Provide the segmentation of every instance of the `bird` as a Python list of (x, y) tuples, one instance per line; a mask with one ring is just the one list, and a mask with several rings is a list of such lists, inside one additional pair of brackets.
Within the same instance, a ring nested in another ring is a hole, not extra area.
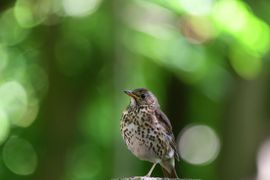
[(178, 178), (175, 168), (175, 159), (179, 160), (179, 154), (177, 150), (176, 145), (175, 138), (172, 131), (172, 127), (170, 121), (167, 116), (163, 113), (161, 109), (158, 101), (155, 95), (150, 91), (145, 88), (139, 88), (132, 90), (123, 90), (130, 98), (130, 103), (123, 112), (120, 123), (120, 128), (121, 134), (128, 148), (135, 156), (141, 160), (146, 161), (153, 163), (153, 165), (149, 171), (145, 176), (147, 177), (151, 177), (152, 172), (157, 164), (160, 164), (164, 175), (164, 177), (173, 178)]

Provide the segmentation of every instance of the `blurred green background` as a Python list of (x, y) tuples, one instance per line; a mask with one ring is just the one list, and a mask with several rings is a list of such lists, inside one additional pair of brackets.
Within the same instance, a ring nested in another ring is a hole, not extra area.
[[(122, 110), (127, 106), (129, 99), (120, 90), (146, 87), (156, 94), (163, 110), (171, 120), (181, 156), (181, 161), (177, 163), (177, 171), (181, 177), (211, 180), (270, 180), (270, 116), (269, 112), (270, 88), (270, 65), (269, 61), (270, 35), (270, 0), (245, 1), (229, 0), (53, 0), (1, 0), (0, 5), (0, 180), (107, 180), (113, 177), (119, 177), (145, 175), (150, 167), (150, 163), (140, 161), (129, 152), (121, 138), (119, 124)], [(160, 168), (155, 168), (154, 176), (162, 176)]]

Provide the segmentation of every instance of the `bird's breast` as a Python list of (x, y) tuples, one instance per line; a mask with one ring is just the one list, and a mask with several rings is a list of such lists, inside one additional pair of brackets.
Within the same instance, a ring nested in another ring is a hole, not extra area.
[(121, 130), (123, 138), (126, 143), (129, 150), (140, 159), (149, 161), (153, 162), (157, 162), (160, 158), (161, 152), (159, 152), (162, 147), (161, 146), (160, 141), (158, 136), (157, 138), (158, 132), (156, 128), (152, 126), (151, 121), (151, 120), (147, 114), (143, 112), (137, 113), (133, 111), (131, 112), (127, 111), (123, 113), (123, 117), (121, 123)]

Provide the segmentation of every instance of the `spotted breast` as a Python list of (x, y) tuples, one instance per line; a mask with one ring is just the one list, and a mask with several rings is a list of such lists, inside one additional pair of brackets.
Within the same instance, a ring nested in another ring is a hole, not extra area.
[(168, 158), (172, 158), (174, 155), (173, 149), (169, 146), (169, 140), (167, 135), (163, 133), (163, 127), (159, 125), (158, 121), (155, 117), (152, 110), (147, 107), (130, 107), (125, 111), (123, 113), (121, 123), (121, 130), (122, 136), (129, 150), (136, 156), (140, 159), (143, 160), (149, 161), (153, 163), (158, 163), (161, 159)]

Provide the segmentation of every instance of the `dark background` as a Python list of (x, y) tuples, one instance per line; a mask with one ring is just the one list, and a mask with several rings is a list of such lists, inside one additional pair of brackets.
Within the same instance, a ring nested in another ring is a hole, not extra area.
[[(120, 90), (145, 87), (154, 92), (160, 101), (161, 107), (171, 120), (175, 136), (177, 137), (182, 159), (177, 164), (177, 171), (180, 177), (214, 180), (270, 180), (270, 145), (269, 141), (270, 117), (269, 111), (270, 89), (269, 53), (270, 43), (270, 1), (264, 0), (251, 1), (201, 0), (148, 0), (38, 0), (1, 0), (0, 5), (0, 179), (21, 180), (27, 179), (40, 180), (107, 180), (113, 177), (117, 177), (145, 175), (150, 167), (150, 163), (140, 161), (128, 151), (120, 135), (119, 124), (121, 113), (130, 100)], [(161, 176), (161, 170), (157, 167), (153, 176)]]

